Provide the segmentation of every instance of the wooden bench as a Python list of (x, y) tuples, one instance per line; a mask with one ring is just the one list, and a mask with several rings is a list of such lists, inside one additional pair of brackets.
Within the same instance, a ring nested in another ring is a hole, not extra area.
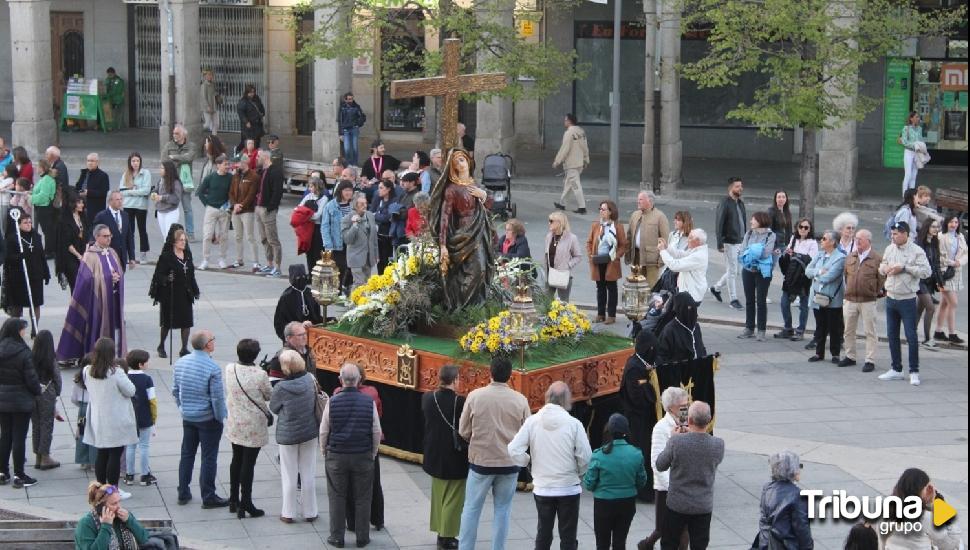
[[(78, 520), (0, 520), (0, 549), (7, 550), (35, 550), (74, 549), (74, 534)], [(160, 530), (173, 530), (173, 522), (169, 519), (139, 519), (139, 523), (149, 531)]]
[(306, 184), (310, 177), (311, 172), (316, 171), (326, 174), (330, 171), (330, 166), (326, 164), (317, 162), (285, 158), (283, 161), (283, 169), (285, 181), (285, 188), (287, 192), (301, 194), (306, 190)]

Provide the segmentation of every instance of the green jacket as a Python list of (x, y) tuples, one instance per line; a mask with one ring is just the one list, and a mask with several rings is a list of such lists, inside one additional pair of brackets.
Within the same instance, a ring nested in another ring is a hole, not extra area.
[[(111, 538), (111, 531), (113, 527), (102, 523), (98, 529), (95, 525), (95, 521), (91, 513), (86, 513), (79, 521), (75, 531), (75, 550), (108, 550)], [(137, 520), (133, 514), (129, 513), (128, 519), (125, 523), (136, 539), (139, 545), (145, 544), (149, 537), (148, 533)], [(119, 536), (116, 529), (115, 535)]]
[(636, 497), (638, 489), (647, 486), (647, 479), (642, 451), (624, 440), (615, 440), (611, 452), (606, 454), (601, 447), (594, 452), (588, 469), (583, 480), (584, 487), (593, 492), (595, 499), (618, 499)]
[(198, 189), (196, 194), (204, 205), (218, 209), (223, 207), (229, 199), (229, 191), (232, 178), (231, 174), (220, 175), (216, 172), (212, 172), (203, 180)]
[(124, 80), (117, 76), (110, 78), (106, 78), (105, 83), (105, 95), (109, 102), (113, 106), (118, 106), (123, 105), (125, 96), (125, 84)]
[(57, 184), (54, 178), (48, 173), (43, 176), (34, 186), (31, 193), (31, 203), (35, 206), (39, 206), (43, 207), (50, 206), (56, 192), (56, 188)]

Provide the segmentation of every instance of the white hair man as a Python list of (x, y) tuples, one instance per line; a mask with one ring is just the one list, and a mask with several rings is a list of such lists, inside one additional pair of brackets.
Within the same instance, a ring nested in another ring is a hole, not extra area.
[(695, 228), (688, 233), (687, 249), (668, 248), (666, 241), (662, 238), (658, 240), (658, 249), (663, 265), (668, 269), (678, 274), (677, 279), (678, 292), (688, 292), (695, 301), (700, 304), (707, 292), (707, 281), (706, 276), (709, 260), (707, 242), (707, 234), (703, 229)]
[(669, 475), (667, 471), (659, 471), (656, 466), (657, 458), (665, 448), (673, 432), (679, 427), (685, 426), (685, 418), (681, 411), (686, 411), (690, 403), (689, 396), (685, 390), (679, 387), (672, 386), (665, 389), (661, 395), (662, 406), (666, 412), (665, 416), (655, 424), (651, 434), (650, 463), (653, 470), (653, 479), (655, 494), (655, 527), (653, 532), (639, 544), (638, 548), (642, 546), (652, 548), (661, 537), (661, 527), (664, 522), (667, 510), (666, 503), (669, 484)]
[(56, 170), (55, 181), (66, 188), (69, 184), (69, 179), (68, 170), (61, 156), (61, 152), (59, 148), (55, 146), (51, 146), (46, 149), (45, 154), (46, 160), (50, 163), (50, 167)]
[(655, 206), (655, 195), (650, 191), (640, 191), (637, 198), (637, 209), (631, 215), (627, 231), (627, 240), (629, 244), (625, 257), (627, 265), (637, 265), (641, 267), (649, 285), (654, 286), (659, 277), (664, 265), (659, 254), (658, 244), (670, 231), (669, 222), (665, 214)]
[(724, 440), (706, 433), (712, 418), (711, 406), (701, 401), (694, 401), (689, 407), (687, 415), (687, 426), (675, 428), (666, 446), (656, 459), (656, 470), (663, 472), (669, 470), (669, 483), (666, 501), (667, 511), (661, 530), (661, 544), (663, 549), (673, 549), (678, 548), (682, 533), (686, 526), (692, 547), (706, 548), (710, 538), (710, 525), (713, 508), (713, 495), (716, 471), (724, 456)]
[(567, 384), (561, 381), (551, 383), (545, 394), (545, 405), (534, 415), (528, 418), (508, 445), (509, 456), (520, 466), (527, 467), (531, 460), (534, 488), (534, 495), (538, 516), (535, 549), (550, 549), (553, 537), (552, 530), (558, 515), (561, 548), (578, 548), (576, 536), (581, 490), (580, 482), (589, 465), (592, 455), (590, 444), (580, 421), (569, 414), (571, 406), (571, 393)]
[(861, 229), (855, 233), (855, 243), (854, 248), (845, 261), (845, 291), (843, 307), (844, 321), (844, 337), (845, 357), (838, 363), (838, 367), (848, 367), (856, 365), (856, 337), (858, 322), (861, 316), (866, 338), (866, 352), (863, 372), (872, 372), (875, 367), (874, 363), (878, 339), (876, 328), (876, 304), (881, 296), (885, 278), (878, 270), (883, 257), (872, 249), (872, 234), (869, 230)]
[(192, 163), (196, 155), (197, 150), (194, 144), (188, 140), (188, 132), (182, 124), (176, 124), (172, 131), (172, 139), (165, 146), (162, 152), (162, 160), (170, 160), (176, 164), (177, 176), (181, 183), (184, 191), (181, 196), (181, 203), (185, 218), (185, 229), (191, 242), (195, 240), (194, 223), (192, 212), (192, 198), (195, 187), (192, 177)]
[[(320, 444), (325, 458), (330, 516), (328, 544), (343, 548), (347, 513), (353, 513), (357, 548), (361, 548), (369, 542), (370, 512), (375, 458), (377, 454), (381, 436), (381, 427), (376, 405), (372, 398), (359, 391), (360, 371), (356, 365), (348, 363), (341, 367), (339, 375), (342, 391), (334, 395), (327, 403), (320, 426)], [(350, 490), (354, 491), (355, 510), (351, 511), (346, 510), (347, 495)]]

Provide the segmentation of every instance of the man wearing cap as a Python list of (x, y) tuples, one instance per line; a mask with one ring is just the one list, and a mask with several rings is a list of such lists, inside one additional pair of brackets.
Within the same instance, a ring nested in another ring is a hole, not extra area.
[(920, 281), (931, 274), (931, 267), (923, 249), (909, 239), (910, 229), (909, 223), (899, 221), (891, 226), (891, 244), (886, 248), (879, 266), (879, 273), (885, 277), (887, 337), (889, 341), (891, 360), (891, 369), (877, 378), (884, 381), (903, 380), (900, 335), (899, 326), (902, 321), (907, 339), (909, 362), (910, 383), (915, 386), (920, 385), (918, 352), (919, 344), (917, 332), (917, 300), (916, 295)]
[(283, 160), (284, 158), (283, 153), (280, 147), (280, 139), (278, 135), (274, 134), (270, 134), (267, 138), (267, 142), (269, 150), (271, 163), (274, 166), (282, 167)]
[(558, 515), (559, 521), (559, 533), (562, 549), (577, 549), (579, 544), (576, 538), (581, 490), (580, 482), (588, 467), (592, 456), (592, 451), (583, 426), (580, 421), (569, 414), (571, 406), (571, 393), (568, 385), (560, 380), (551, 384), (545, 394), (545, 406), (526, 420), (508, 446), (509, 457), (520, 467), (527, 467), (531, 460), (534, 488), (534, 497), (538, 515), (538, 521), (535, 548), (539, 550), (549, 550), (553, 539), (552, 529)]

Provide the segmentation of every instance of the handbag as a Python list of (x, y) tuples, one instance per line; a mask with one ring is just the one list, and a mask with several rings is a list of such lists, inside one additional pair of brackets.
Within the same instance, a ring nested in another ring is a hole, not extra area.
[(234, 366), (233, 371), (238, 385), (240, 389), (251, 403), (255, 406), (265, 415), (267, 423), (267, 427), (271, 427), (274, 422), (274, 418), (271, 412), (264, 409), (248, 394), (241, 384), (238, 375), (238, 364)]
[(183, 190), (187, 190), (194, 189), (194, 182), (192, 176), (192, 168), (190, 163), (185, 163), (187, 164), (182, 164), (179, 170), (179, 179), (183, 186)]
[(570, 278), (570, 272), (567, 270), (560, 270), (549, 266), (549, 272), (547, 278), (547, 282), (548, 286), (558, 289), (564, 289), (569, 286)]
[(316, 378), (313, 379), (316, 390), (315, 401), (315, 416), (318, 424), (322, 422), (325, 409), (328, 399), (326, 395), (322, 390)]
[(942, 282), (946, 282), (954, 278), (956, 273), (954, 266), (948, 266), (941, 274)]
[(453, 406), (451, 423), (446, 417), (441, 409), (437, 399), (437, 390), (433, 394), (433, 399), (440, 415), (444, 423), (450, 427), (452, 433), (453, 447), (455, 451), (461, 453), (466, 451), (466, 444), (458, 433), (456, 420), (457, 400), (457, 394), (456, 397), (456, 401)]
[[(829, 307), (834, 297), (824, 294), (820, 292), (815, 292), (813, 299), (814, 303), (818, 305), (822, 308)], [(842, 285), (841, 280), (836, 290), (835, 294), (837, 295)]]
[(609, 254), (597, 254), (593, 256), (592, 255), (591, 260), (594, 265), (603, 265), (608, 264), (613, 260)]

